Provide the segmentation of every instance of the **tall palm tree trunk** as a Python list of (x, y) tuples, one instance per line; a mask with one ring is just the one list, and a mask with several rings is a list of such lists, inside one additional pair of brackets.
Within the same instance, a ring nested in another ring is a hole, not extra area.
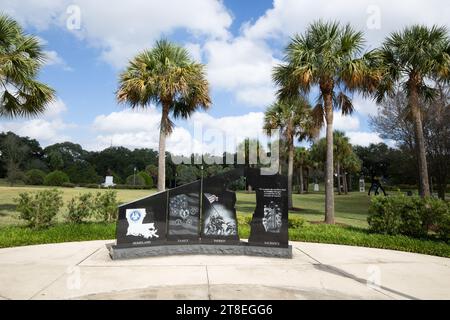
[(349, 174), (348, 177), (348, 181), (347, 188), (348, 192), (353, 192), (352, 181), (352, 174)]
[(335, 224), (334, 215), (334, 199), (333, 180), (334, 182), (333, 173), (333, 165), (334, 167), (333, 158), (333, 116), (332, 101), (332, 97), (331, 93), (325, 93), (324, 96), (325, 113), (326, 119), (326, 142), (327, 146), (326, 151), (325, 193), (325, 222), (328, 224)]
[(309, 180), (310, 176), (310, 169), (308, 166), (306, 169), (306, 174), (307, 172), (306, 176), (305, 187), (304, 189), (305, 193), (309, 193), (309, 184), (310, 178)]
[(293, 172), (294, 152), (294, 148), (293, 137), (289, 142), (289, 149), (288, 154), (289, 152), (288, 159), (288, 206), (289, 208), (293, 208), (292, 192), (293, 180)]
[(412, 109), (412, 113), (414, 124), (415, 137), (417, 150), (417, 154), (419, 170), (419, 174), (420, 194), (422, 197), (426, 197), (430, 196), (430, 188), (428, 172), (426, 155), (426, 151), (423, 130), (421, 112), (420, 112), (418, 95), (416, 86), (412, 85), (410, 88), (410, 105)]
[(344, 194), (347, 195), (348, 193), (347, 177), (346, 172), (345, 174), (345, 170), (344, 169), (343, 176), (343, 184)]
[(158, 191), (165, 191), (165, 152), (166, 146), (167, 126), (169, 110), (170, 105), (167, 103), (163, 103), (162, 114), (160, 128), (159, 148), (158, 161), (158, 183), (157, 185)]
[(341, 162), (337, 161), (337, 166), (336, 164), (337, 170), (337, 182), (338, 194), (341, 195), (341, 168), (340, 163)]
[[(282, 166), (281, 155), (279, 152), (278, 159), (278, 174), (281, 175), (282, 175)], [(278, 147), (280, 150), (281, 144), (282, 130), (280, 126), (279, 133)]]
[(299, 193), (302, 194), (304, 193), (304, 182), (303, 171), (303, 167), (304, 166), (300, 165), (299, 170), (299, 180), (300, 178), (299, 185)]

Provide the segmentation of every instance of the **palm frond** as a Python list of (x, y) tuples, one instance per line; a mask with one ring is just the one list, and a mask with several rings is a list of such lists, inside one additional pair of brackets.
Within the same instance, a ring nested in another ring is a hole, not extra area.
[(345, 94), (345, 93), (341, 91), (334, 99), (335, 108), (341, 111), (343, 115), (348, 115), (353, 113), (354, 111), (354, 107), (352, 101), (352, 99)]
[(32, 116), (38, 115), (44, 112), (48, 104), (52, 102), (55, 96), (55, 91), (48, 86), (36, 80), (39, 72), (45, 61), (46, 57), (39, 41), (36, 37), (25, 34), (18, 23), (6, 15), (0, 13), (0, 79), (3, 91), (0, 98), (0, 116), (5, 117)]
[(316, 127), (323, 127), (324, 123), (325, 116), (325, 112), (322, 104), (318, 104), (313, 108), (312, 113), (312, 118), (314, 122)]

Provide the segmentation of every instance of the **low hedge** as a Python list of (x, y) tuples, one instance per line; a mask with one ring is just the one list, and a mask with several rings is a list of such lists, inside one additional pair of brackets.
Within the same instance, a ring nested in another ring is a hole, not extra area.
[[(106, 188), (107, 189), (119, 189), (140, 190), (150, 190), (155, 188), (153, 186), (139, 185), (118, 184), (117, 184), (115, 186), (111, 186)], [(81, 184), (78, 186), (86, 188), (96, 189), (105, 188), (98, 184)]]
[(48, 173), (44, 179), (44, 185), (49, 186), (61, 186), (65, 183), (71, 182), (68, 176), (65, 172), (58, 170)]
[(52, 221), (58, 213), (63, 204), (62, 191), (55, 189), (43, 190), (33, 193), (24, 192), (19, 194), (18, 198), (13, 199), (17, 204), (16, 211), (20, 212), (19, 218), (26, 221), (30, 228), (36, 228), (36, 229), (49, 227), (52, 223)]
[(74, 183), (66, 182), (62, 184), (62, 187), (67, 188), (75, 188), (76, 186)]
[(32, 185), (43, 185), (44, 183), (45, 177), (46, 175), (44, 171), (37, 169), (31, 169), (25, 173), (26, 179), (27, 184)]
[(379, 196), (372, 199), (369, 208), (369, 216), (367, 220), (371, 231), (384, 234), (395, 235), (399, 234), (419, 238), (427, 237), (430, 231), (436, 233), (444, 240), (449, 239), (450, 221), (450, 204), (442, 200), (433, 198), (423, 198), (416, 196), (397, 195), (386, 197)]
[[(387, 249), (425, 254), (446, 257), (450, 257), (450, 245), (442, 241), (415, 239), (410, 237), (399, 235), (388, 235), (376, 234), (364, 229), (331, 225), (302, 223), (301, 227), (289, 229), (289, 236), (291, 241), (296, 241), (335, 244)], [(0, 248), (29, 245), (78, 241), (101, 240), (111, 240), (115, 239), (116, 223), (84, 223), (82, 224), (59, 224), (43, 230), (34, 230), (24, 227), (10, 227), (0, 228)], [(250, 233), (250, 226), (246, 223), (239, 223), (239, 236), (243, 239), (249, 238)], [(244, 221), (239, 216), (239, 222)]]
[(115, 189), (122, 189), (139, 190), (150, 190), (155, 188), (153, 186), (139, 185), (129, 185), (119, 184), (112, 187), (110, 188)]

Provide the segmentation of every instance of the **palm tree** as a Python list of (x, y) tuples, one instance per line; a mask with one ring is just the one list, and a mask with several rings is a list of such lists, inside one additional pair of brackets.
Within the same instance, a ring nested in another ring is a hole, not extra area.
[(144, 51), (131, 60), (126, 70), (121, 73), (119, 83), (119, 88), (116, 94), (119, 103), (128, 103), (132, 108), (147, 107), (152, 103), (159, 104), (162, 108), (162, 113), (160, 127), (158, 169), (158, 191), (165, 190), (165, 151), (166, 137), (171, 134), (174, 125), (170, 117), (170, 112), (174, 118), (187, 118), (199, 108), (208, 109), (211, 103), (209, 92), (209, 85), (206, 78), (204, 65), (194, 62), (189, 55), (187, 50), (166, 40), (161, 40), (156, 42), (154, 49)]
[(342, 26), (338, 22), (330, 23), (319, 21), (310, 25), (303, 35), (295, 35), (286, 49), (285, 63), (276, 67), (273, 76), (274, 80), (279, 87), (278, 96), (283, 97), (294, 95), (301, 91), (308, 94), (313, 86), (318, 86), (320, 93), (317, 104), (313, 113), (318, 125), (322, 125), (326, 120), (326, 136), (327, 146), (325, 184), (326, 199), (325, 210), (325, 223), (334, 224), (333, 162), (333, 107), (341, 110), (344, 115), (351, 113), (353, 109), (351, 98), (347, 94), (357, 91), (364, 94), (375, 89), (381, 74), (375, 67), (376, 52), (374, 51), (362, 54), (364, 41), (362, 32), (354, 31), (350, 25)]
[(352, 150), (350, 154), (344, 159), (343, 158), (342, 165), (344, 170), (344, 181), (343, 179), (344, 193), (348, 194), (350, 187), (351, 189), (352, 181), (352, 175), (355, 174), (359, 173), (361, 170), (362, 162), (361, 160), (353, 150), (353, 147)]
[[(346, 176), (345, 171), (343, 165), (348, 157), (352, 154), (352, 150), (351, 146), (349, 142), (349, 138), (345, 136), (345, 133), (341, 131), (335, 131), (334, 134), (333, 145), (334, 143), (334, 157), (336, 160), (336, 168), (337, 178), (338, 194), (341, 195), (341, 185), (343, 186), (345, 194), (347, 193), (346, 188)], [(342, 180), (342, 185), (341, 183)]]
[(294, 162), (294, 166), (298, 168), (299, 188), (299, 194), (303, 194), (305, 190), (304, 185), (305, 187), (304, 178), (304, 170), (306, 165), (308, 164), (309, 152), (306, 148), (302, 147), (297, 147), (296, 149), (295, 147)]
[(427, 164), (420, 100), (425, 99), (434, 99), (434, 91), (428, 85), (427, 81), (434, 77), (448, 79), (450, 72), (450, 42), (446, 28), (434, 26), (430, 28), (426, 26), (415, 25), (400, 32), (393, 32), (385, 41), (380, 51), (380, 65), (385, 71), (384, 77), (376, 94), (377, 102), (381, 103), (388, 97), (392, 97), (397, 87), (402, 87), (408, 98), (409, 115), (414, 125), (415, 140), (419, 169), (419, 175), (420, 195), (425, 196), (430, 196), (430, 189)]
[(4, 14), (0, 14), (0, 117), (34, 116), (43, 113), (47, 105), (54, 100), (55, 91), (48, 86), (36, 80), (39, 71), (45, 62), (45, 55), (37, 38), (27, 35), (18, 23)]
[(294, 155), (294, 139), (298, 138), (300, 141), (311, 137), (316, 134), (311, 115), (311, 107), (307, 100), (299, 95), (288, 99), (277, 101), (266, 110), (264, 122), (264, 129), (269, 136), (272, 130), (279, 129), (282, 136), (286, 141), (288, 157), (288, 207), (293, 208), (292, 194)]

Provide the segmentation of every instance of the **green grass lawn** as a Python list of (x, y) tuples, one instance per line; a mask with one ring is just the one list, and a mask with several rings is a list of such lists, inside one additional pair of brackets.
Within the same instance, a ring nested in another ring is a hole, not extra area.
[[(335, 210), (336, 222), (339, 223), (357, 227), (366, 228), (368, 227), (367, 221), (368, 211), (370, 200), (366, 193), (353, 192), (347, 195), (335, 195)], [(325, 204), (324, 206), (325, 197), (324, 193), (310, 193), (302, 195), (296, 194), (293, 195), (294, 206), (296, 210), (290, 212), (290, 216), (294, 216), (298, 215), (304, 218), (308, 221), (316, 222), (324, 220), (324, 216)], [(239, 214), (252, 214), (256, 201), (255, 194), (250, 194), (243, 192), (238, 192), (236, 208)]]
[[(370, 200), (366, 193), (359, 193), (355, 192), (348, 195), (336, 195), (335, 200), (335, 208), (336, 222), (352, 226), (366, 228), (367, 226), (367, 211)], [(15, 211), (15, 206), (14, 199), (22, 192), (32, 192), (44, 189), (49, 187), (42, 187), (24, 186), (10, 187), (4, 185), (0, 187), (0, 226), (10, 226), (24, 224), (18, 217), (19, 214)], [(290, 211), (291, 216), (299, 215), (309, 221), (323, 221), (324, 217), (324, 193), (310, 193), (305, 195), (293, 194), (294, 206), (300, 210)], [(244, 215), (248, 215), (252, 214), (256, 203), (255, 193), (238, 192), (236, 208), (238, 213)], [(144, 197), (156, 192), (156, 190), (117, 190), (119, 202), (123, 203)], [(63, 193), (63, 199), (66, 204), (73, 196), (83, 193), (90, 192), (104, 192), (105, 190), (98, 189), (78, 188), (59, 188)], [(62, 208), (61, 212), (56, 221), (63, 222), (63, 212), (66, 208)]]
[[(315, 224), (306, 223), (298, 228), (293, 228), (289, 229), (289, 237), (291, 241), (298, 241), (337, 244), (353, 246), (357, 246), (404, 251), (446, 257), (450, 257), (450, 245), (438, 241), (415, 239), (399, 235), (391, 236), (371, 233), (365, 229), (333, 225)], [(75, 241), (104, 240), (115, 239), (115, 223), (84, 223), (82, 224), (57, 224), (47, 229), (39, 230), (35, 230), (22, 226), (13, 226), (0, 228), (0, 248), (49, 243), (57, 243)], [(239, 228), (239, 235), (241, 239), (245, 239), (249, 237), (251, 227), (240, 219)]]

